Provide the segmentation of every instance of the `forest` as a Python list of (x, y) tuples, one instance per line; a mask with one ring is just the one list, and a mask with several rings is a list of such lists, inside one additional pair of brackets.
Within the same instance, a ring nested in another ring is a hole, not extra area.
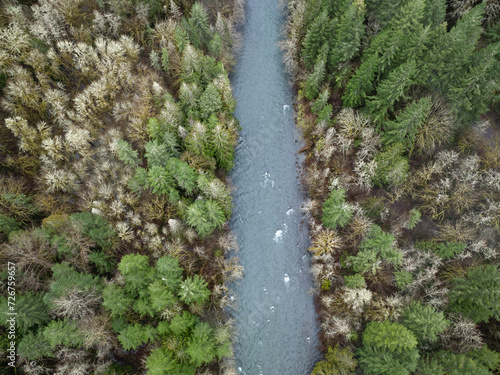
[(304, 180), (310, 196), (303, 209), (308, 214), (311, 234), (312, 271), (317, 291), (316, 303), (320, 318), (323, 359), (315, 365), (311, 375), (355, 374), (380, 375), (488, 375), (500, 373), (500, 257), (500, 2), (491, 0), (289, 0), (285, 40), (281, 43), (285, 64), (298, 90), (297, 120), (307, 140)]
[[(234, 64), (233, 50), (240, 42), (233, 23), (244, 15), (240, 1), (218, 0), (9, 0), (1, 2), (0, 17), (0, 256), (3, 265), (0, 271), (0, 348), (2, 373), (75, 375), (82, 374), (179, 374), (234, 374), (232, 347), (233, 326), (224, 309), (230, 302), (227, 284), (243, 275), (237, 257), (225, 256), (238, 248), (226, 224), (232, 209), (231, 189), (226, 178), (233, 165), (239, 126), (233, 115), (235, 106), (228, 75)], [(17, 355), (12, 366), (6, 358), (13, 339)], [(13, 310), (16, 324), (10, 324)]]

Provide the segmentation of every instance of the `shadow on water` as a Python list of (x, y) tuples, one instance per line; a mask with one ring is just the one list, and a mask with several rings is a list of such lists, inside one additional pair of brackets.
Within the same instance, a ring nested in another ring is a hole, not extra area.
[(231, 221), (231, 229), (237, 234), (240, 251), (238, 255), (245, 272), (245, 277), (232, 288), (238, 302), (238, 309), (232, 314), (237, 322), (238, 336), (235, 351), (239, 373), (248, 375), (269, 374), (304, 375), (309, 374), (315, 362), (319, 359), (317, 318), (311, 293), (312, 278), (309, 272), (310, 257), (307, 252), (308, 242), (307, 226), (300, 211), (304, 196), (300, 187), (297, 167), (300, 162), (297, 152), (301, 146), (300, 138), (294, 124), (294, 95), (282, 63), (282, 56), (277, 45), (285, 18), (277, 0), (246, 0), (246, 22), (243, 28), (243, 42), (235, 71), (231, 77), (234, 95), (238, 103), (235, 113), (242, 127), (240, 140), (236, 152), (236, 163), (230, 178), (235, 186), (233, 215)]

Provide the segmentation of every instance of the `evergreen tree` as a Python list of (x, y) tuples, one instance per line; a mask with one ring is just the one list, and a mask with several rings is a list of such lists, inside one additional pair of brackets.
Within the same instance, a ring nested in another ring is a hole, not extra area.
[(164, 72), (167, 72), (169, 68), (170, 64), (169, 60), (169, 56), (167, 48), (162, 48), (161, 51), (161, 66)]
[(331, 36), (331, 23), (327, 11), (322, 11), (315, 19), (308, 31), (304, 39), (304, 48), (302, 54), (307, 67), (311, 69), (315, 64), (322, 48), (329, 40)]
[(157, 140), (149, 141), (145, 146), (145, 156), (148, 162), (148, 167), (150, 168), (154, 166), (163, 166), (167, 163), (168, 159), (175, 156), (171, 149), (167, 144), (161, 143)]
[(180, 336), (188, 336), (188, 334), (191, 330), (191, 328), (195, 326), (199, 321), (197, 317), (184, 310), (181, 314), (176, 314), (172, 319), (170, 323), (170, 329), (175, 335)]
[(316, 364), (311, 374), (312, 375), (350, 375), (355, 373), (354, 371), (357, 366), (357, 361), (353, 358), (353, 354), (350, 348), (348, 347), (342, 349), (341, 350), (337, 344), (334, 349), (329, 346), (324, 360), (317, 363)]
[(219, 167), (227, 172), (231, 170), (234, 165), (234, 149), (236, 142), (234, 134), (221, 123), (217, 123), (211, 132), (211, 143), (213, 146), (215, 159), (216, 159), (218, 167)]
[(332, 191), (328, 199), (324, 202), (323, 206), (323, 210), (322, 223), (327, 227), (336, 230), (337, 226), (344, 227), (348, 222), (352, 216), (352, 209), (345, 201), (345, 190), (342, 189), (332, 190)]
[(81, 347), (83, 343), (83, 338), (81, 334), (75, 321), (65, 319), (60, 321), (53, 321), (47, 325), (44, 329), (43, 334), (46, 341), (48, 342), (51, 349), (55, 349), (59, 345), (63, 345), (69, 347)]
[(179, 194), (175, 188), (175, 184), (174, 179), (167, 169), (158, 165), (154, 165), (153, 167), (148, 170), (148, 185), (150, 186), (154, 193), (161, 195), (167, 195), (170, 202), (174, 203), (180, 200)]
[(77, 227), (82, 234), (88, 236), (91, 240), (97, 244), (97, 246), (104, 250), (109, 249), (112, 245), (112, 240), (115, 235), (114, 231), (107, 221), (102, 216), (86, 212), (79, 213), (71, 214), (71, 220)]
[(225, 223), (225, 217), (223, 209), (221, 208), (219, 204), (212, 200), (206, 200), (202, 199), (196, 201), (188, 208), (187, 215), (187, 220), (188, 224), (195, 228), (198, 234), (202, 237), (204, 237), (213, 232), (218, 226), (219, 228)]
[(138, 292), (141, 290), (146, 289), (154, 274), (154, 269), (149, 264), (149, 259), (147, 255), (133, 254), (124, 255), (118, 265), (118, 269), (124, 277), (126, 283), (124, 288), (128, 291), (133, 292)]
[(216, 343), (213, 336), (212, 328), (206, 323), (199, 323), (194, 327), (186, 352), (188, 354), (190, 363), (195, 366), (199, 366), (210, 363), (216, 357)]
[(443, 368), (446, 375), (493, 375), (493, 373), (489, 371), (487, 367), (475, 360), (464, 354), (455, 354), (451, 352), (447, 351), (441, 351), (436, 356)]
[(187, 195), (191, 195), (194, 191), (196, 187), (197, 175), (193, 169), (185, 162), (177, 158), (170, 158), (166, 165), (166, 169), (168, 172), (168, 174), (174, 178), (178, 186), (184, 190)]
[(173, 306), (177, 300), (175, 296), (165, 285), (162, 281), (158, 280), (149, 285), (148, 289), (150, 297), (150, 304), (152, 308), (157, 312), (164, 310), (169, 307)]
[(149, 356), (147, 357), (145, 362), (147, 370), (147, 375), (168, 375), (172, 374), (181, 375), (195, 375), (196, 368), (190, 366), (178, 363), (175, 358), (175, 354), (168, 350), (162, 347), (160, 347), (152, 350)]
[(156, 333), (155, 329), (148, 325), (144, 326), (137, 323), (133, 325), (128, 325), (119, 332), (118, 338), (120, 342), (122, 347), (126, 350), (136, 349), (143, 344), (147, 343), (154, 340)]
[(50, 346), (43, 333), (43, 329), (39, 329), (36, 333), (32, 331), (29, 332), (22, 337), (17, 348), (19, 355), (26, 359), (30, 361), (34, 361), (43, 357), (49, 357), (53, 356), (53, 351)]
[(426, 97), (410, 104), (396, 117), (396, 121), (386, 121), (383, 139), (386, 145), (390, 145), (396, 143), (400, 143), (409, 149), (413, 149), (413, 144), (418, 131), (427, 119), (428, 114), (432, 106), (432, 102), (430, 98)]
[(212, 36), (208, 24), (208, 20), (206, 12), (204, 8), (200, 3), (196, 2), (192, 7), (190, 13), (190, 17), (188, 22), (189, 38), (191, 42), (196, 48), (200, 49), (208, 46), (210, 42)]
[(375, 76), (378, 70), (378, 54), (374, 54), (366, 59), (356, 71), (354, 75), (350, 79), (348, 83), (343, 98), (345, 108), (346, 107), (356, 107), (362, 104), (364, 100), (371, 91), (372, 93), (374, 86)]
[(475, 322), (487, 322), (491, 316), (496, 319), (500, 319), (500, 272), (495, 265), (477, 266), (469, 271), (466, 278), (459, 278), (454, 280), (453, 286), (449, 293), (450, 305), (450, 311), (459, 313)]
[(21, 224), (15, 219), (2, 214), (0, 214), (0, 240), (3, 236), (3, 238), (7, 238), (10, 233), (18, 230), (21, 229)]
[(377, 88), (377, 92), (376, 96), (372, 96), (367, 104), (368, 107), (377, 122), (381, 122), (385, 119), (388, 109), (392, 110), (396, 101), (408, 98), (404, 95), (412, 84), (413, 84), (416, 73), (416, 64), (414, 60), (410, 60), (410, 61), (401, 65), (389, 73), (387, 78), (380, 83)]
[(194, 303), (201, 304), (207, 301), (210, 295), (210, 292), (207, 286), (207, 284), (203, 279), (203, 278), (195, 274), (194, 277), (188, 277), (181, 283), (180, 288), (178, 294), (181, 300), (182, 301), (188, 304), (192, 304)]
[(158, 259), (155, 267), (157, 276), (162, 279), (162, 284), (166, 286), (170, 291), (176, 291), (180, 284), (182, 280), (183, 269), (179, 265), (179, 259), (169, 256), (165, 256)]
[(345, 13), (341, 16), (336, 26), (334, 41), (331, 45), (328, 61), (330, 69), (336, 69), (340, 63), (346, 62), (353, 58), (359, 49), (365, 32), (364, 17), (364, 8), (360, 8), (359, 4), (353, 2), (347, 9)]
[(111, 317), (123, 316), (129, 311), (133, 301), (133, 298), (129, 297), (125, 292), (123, 288), (114, 284), (108, 284), (103, 291), (103, 306), (109, 310), (111, 314)]
[(376, 172), (372, 180), (376, 186), (382, 186), (383, 184), (399, 186), (405, 181), (408, 175), (409, 165), (408, 159), (402, 156), (405, 148), (399, 143), (395, 143), (387, 148), (386, 150), (377, 154), (375, 160), (377, 164)]
[(324, 59), (319, 59), (314, 66), (314, 69), (305, 82), (303, 90), (306, 98), (310, 100), (314, 100), (318, 95), (320, 87), (323, 82), (325, 76), (326, 68), (326, 63)]
[(207, 120), (213, 115), (217, 115), (222, 109), (222, 99), (217, 87), (210, 83), (206, 88), (200, 98), (199, 102), (200, 118), (203, 120)]
[(445, 319), (443, 312), (437, 312), (431, 305), (423, 305), (418, 302), (412, 302), (405, 310), (401, 319), (401, 323), (412, 332), (419, 341), (419, 342), (426, 341), (433, 342), (437, 340), (439, 334), (445, 331), (449, 326), (449, 321)]

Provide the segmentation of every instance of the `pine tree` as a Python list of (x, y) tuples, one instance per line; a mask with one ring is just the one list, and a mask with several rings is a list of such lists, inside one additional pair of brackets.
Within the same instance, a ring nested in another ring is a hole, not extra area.
[(432, 102), (430, 98), (426, 97), (410, 104), (396, 117), (396, 121), (386, 121), (383, 139), (386, 145), (390, 145), (396, 143), (401, 143), (408, 149), (413, 149), (413, 146), (416, 135), (427, 119), (428, 114), (432, 106)]
[(373, 181), (376, 186), (388, 185), (399, 186), (405, 181), (408, 175), (409, 165), (408, 159), (402, 156), (405, 148), (399, 143), (395, 143), (387, 148), (386, 150), (377, 154), (375, 160), (377, 164), (376, 172)]
[(53, 351), (50, 346), (43, 333), (43, 327), (36, 332), (36, 333), (31, 331), (24, 335), (20, 341), (17, 349), (20, 356), (30, 361), (34, 361), (43, 357), (51, 357), (54, 355)]
[(182, 280), (183, 269), (179, 265), (179, 260), (176, 258), (168, 256), (164, 256), (159, 259), (158, 260), (155, 267), (157, 276), (162, 279), (162, 284), (166, 286), (170, 291), (176, 291), (180, 284)]
[(175, 186), (175, 182), (173, 177), (165, 167), (155, 165), (148, 170), (148, 174), (147, 181), (154, 193), (161, 195), (168, 195), (170, 202), (177, 202), (180, 198), (178, 193), (174, 186)]
[(337, 226), (344, 227), (348, 222), (352, 216), (352, 208), (346, 204), (345, 199), (345, 189), (338, 189), (332, 191), (328, 199), (324, 202), (323, 207), (323, 212), (322, 221), (325, 226), (332, 229), (336, 229)]
[(170, 64), (169, 59), (168, 49), (166, 48), (162, 48), (161, 51), (161, 66), (164, 72), (167, 72), (169, 68)]
[(154, 340), (156, 333), (155, 329), (149, 325), (144, 326), (138, 323), (132, 325), (128, 325), (122, 329), (119, 333), (118, 338), (120, 342), (122, 347), (126, 350), (136, 349), (143, 344), (147, 343)]
[(439, 334), (445, 331), (450, 325), (449, 321), (445, 319), (443, 312), (437, 312), (431, 305), (423, 305), (418, 302), (413, 302), (405, 310), (401, 319), (401, 323), (413, 333), (421, 344), (423, 340), (433, 342), (437, 340)]
[(353, 354), (350, 348), (348, 347), (342, 349), (341, 350), (337, 344), (334, 349), (329, 346), (325, 356), (325, 360), (317, 363), (316, 364), (311, 374), (312, 375), (350, 375), (355, 373), (354, 371), (357, 366), (357, 361), (353, 358)]
[(454, 284), (449, 293), (450, 305), (450, 311), (459, 313), (475, 322), (487, 322), (490, 317), (494, 317), (496, 319), (500, 319), (500, 272), (495, 265), (487, 265), (474, 268), (469, 271), (466, 278), (459, 278), (454, 280)]
[(168, 172), (169, 175), (173, 177), (178, 186), (185, 191), (187, 195), (191, 195), (194, 191), (196, 187), (197, 175), (195, 172), (187, 163), (176, 158), (170, 158), (167, 163), (165, 168)]
[(437, 352), (436, 358), (438, 358), (440, 363), (442, 366), (446, 375), (494, 375), (484, 365), (477, 361), (464, 354), (455, 354), (451, 352), (447, 351)]
[(165, 285), (161, 280), (158, 280), (153, 282), (153, 283), (149, 285), (148, 289), (150, 296), (150, 303), (152, 308), (157, 312), (164, 310), (168, 307), (173, 306), (177, 300), (175, 296)]
[(172, 319), (170, 323), (170, 329), (175, 335), (180, 336), (188, 336), (189, 331), (200, 321), (197, 317), (188, 312), (189, 311), (184, 310), (181, 314), (176, 314)]
[(121, 160), (127, 165), (132, 167), (136, 167), (139, 164), (140, 160), (138, 156), (138, 152), (137, 151), (132, 149), (131, 145), (127, 142), (123, 140), (118, 140), (118, 153), (120, 160)]
[(331, 36), (331, 26), (327, 11), (322, 11), (315, 19), (308, 31), (304, 39), (304, 48), (302, 54), (307, 67), (311, 69), (315, 64), (322, 48), (328, 41)]
[(149, 141), (145, 146), (145, 156), (148, 162), (148, 167), (150, 168), (154, 166), (163, 166), (167, 164), (168, 159), (175, 156), (171, 149), (168, 145), (164, 143), (160, 143), (157, 139), (153, 141)]
[(180, 288), (178, 294), (181, 300), (182, 301), (188, 304), (192, 304), (194, 303), (201, 304), (207, 301), (210, 295), (210, 292), (207, 287), (207, 283), (203, 279), (203, 278), (195, 274), (194, 277), (188, 277), (181, 283)]
[(18, 230), (21, 228), (21, 224), (15, 219), (2, 214), (0, 214), (0, 240), (2, 237), (7, 238), (10, 233)]
[(217, 123), (215, 127), (211, 131), (211, 143), (214, 149), (214, 155), (217, 162), (218, 167), (222, 169), (227, 172), (231, 170), (234, 165), (234, 148), (236, 145), (236, 141), (234, 136), (229, 129), (228, 129), (221, 123)]

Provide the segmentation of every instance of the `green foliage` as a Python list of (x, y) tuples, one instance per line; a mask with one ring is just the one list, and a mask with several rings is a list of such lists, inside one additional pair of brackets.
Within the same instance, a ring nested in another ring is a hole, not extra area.
[(434, 252), (435, 254), (444, 259), (452, 259), (457, 255), (463, 252), (467, 246), (465, 243), (459, 242), (447, 242), (425, 241), (419, 241), (415, 244), (418, 249), (422, 250)]
[(209, 45), (212, 36), (208, 24), (208, 20), (206, 12), (203, 6), (197, 2), (192, 6), (190, 13), (190, 17), (188, 22), (189, 38), (191, 42), (196, 48), (200, 49)]
[(305, 82), (303, 90), (305, 97), (310, 100), (314, 100), (318, 95), (320, 88), (321, 84), (322, 84), (325, 77), (326, 69), (326, 63), (324, 59), (319, 59), (314, 66), (314, 69)]
[[(16, 295), (15, 306), (15, 310), (17, 314), (16, 319), (16, 326), (18, 334), (23, 334), (29, 331), (33, 331), (35, 327), (39, 327), (44, 325), (50, 321), (47, 307), (44, 302), (42, 293), (36, 294), (29, 292), (28, 293)], [(7, 300), (1, 296), (0, 301), (0, 323), (6, 326), (8, 326), (7, 319), (13, 317), (6, 314), (9, 310)]]
[(194, 277), (188, 277), (181, 283), (179, 292), (178, 294), (181, 300), (182, 301), (188, 304), (192, 304), (194, 303), (201, 304), (207, 301), (210, 295), (210, 292), (204, 279), (198, 275), (194, 275)]
[(327, 43), (331, 36), (331, 26), (327, 11), (322, 11), (315, 19), (308, 31), (304, 39), (304, 44), (303, 55), (306, 66), (310, 69), (313, 67), (321, 50), (325, 43)]
[(211, 143), (213, 147), (214, 152), (214, 156), (217, 162), (218, 167), (222, 169), (226, 172), (230, 171), (234, 165), (234, 148), (236, 144), (236, 140), (233, 133), (221, 123), (217, 123), (211, 131)]
[(396, 101), (407, 98), (405, 94), (413, 83), (417, 72), (416, 64), (414, 60), (410, 60), (390, 72), (385, 80), (381, 81), (377, 88), (377, 94), (371, 97), (367, 105), (367, 106), (374, 116), (374, 119), (378, 122), (382, 122), (385, 118), (388, 110), (392, 110)]
[(174, 179), (168, 169), (159, 165), (155, 165), (148, 170), (148, 175), (147, 180), (149, 185), (154, 193), (161, 195), (166, 195), (169, 197), (169, 201), (174, 202), (179, 201), (180, 197), (178, 192), (175, 188), (175, 183)]
[(329, 98), (330, 98), (330, 90), (327, 86), (318, 96), (318, 97), (311, 108), (312, 113), (313, 113), (317, 115), (327, 106)]
[(110, 312), (112, 317), (116, 317), (125, 315), (130, 309), (133, 299), (126, 294), (123, 288), (114, 284), (108, 284), (103, 291), (103, 306), (107, 308)]
[(443, 332), (449, 327), (450, 323), (445, 317), (443, 312), (437, 312), (431, 305), (423, 305), (418, 302), (412, 302), (405, 310), (401, 319), (401, 323), (412, 332), (419, 341), (419, 342), (426, 341), (434, 342), (438, 339), (438, 335)]
[(380, 258), (381, 258), (395, 265), (399, 265), (402, 259), (402, 253), (394, 247), (395, 241), (395, 237), (389, 233), (383, 232), (381, 228), (376, 225), (372, 225), (366, 238), (362, 241), (360, 250), (357, 255), (348, 257), (352, 267), (355, 272), (365, 273), (369, 271), (373, 273), (380, 267)]
[(187, 365), (180, 364), (176, 361), (173, 353), (163, 347), (152, 349), (150, 354), (147, 358), (145, 362), (147, 370), (147, 375), (168, 375), (172, 374), (181, 375), (195, 375), (195, 369)]
[(489, 371), (487, 367), (467, 355), (463, 354), (454, 354), (448, 351), (442, 351), (444, 352), (439, 352), (436, 356), (443, 368), (446, 375), (493, 375), (493, 373)]
[(382, 197), (369, 197), (365, 201), (361, 203), (361, 205), (365, 212), (367, 216), (373, 219), (379, 219), (381, 214), (385, 207), (384, 200)]
[(348, 83), (343, 98), (345, 108), (346, 107), (356, 107), (362, 104), (369, 93), (373, 92), (375, 77), (378, 69), (379, 59), (377, 54), (374, 54), (364, 61), (351, 78)]
[(21, 223), (19, 223), (16, 219), (0, 214), (0, 238), (5, 237), (3, 238), (7, 238), (10, 233), (18, 230), (21, 229)]
[(469, 271), (466, 278), (459, 278), (454, 280), (452, 288), (449, 293), (450, 307), (450, 311), (459, 313), (475, 322), (487, 322), (490, 317), (494, 317), (496, 319), (500, 319), (500, 272), (495, 265), (477, 266)]
[(360, 274), (353, 274), (355, 275), (345, 276), (344, 279), (345, 283), (348, 288), (362, 288), (366, 286), (366, 282), (364, 277)]
[(46, 326), (43, 332), (44, 338), (49, 344), (51, 349), (55, 349), (59, 345), (63, 345), (69, 347), (81, 347), (83, 343), (83, 338), (79, 330), (76, 322), (71, 320), (66, 319), (59, 321), (53, 321)]
[(84, 295), (93, 294), (102, 290), (102, 283), (99, 277), (88, 274), (78, 272), (66, 263), (60, 263), (54, 265), (52, 268), (53, 274), (49, 292), (43, 297), (44, 302), (52, 309), (54, 299), (68, 296), (72, 292), (76, 290), (83, 292)]
[(416, 227), (421, 220), (421, 213), (419, 210), (415, 209), (411, 209), (409, 213), (409, 219), (407, 225), (406, 225), (408, 229), (412, 229)]
[(360, 47), (365, 31), (364, 18), (364, 11), (359, 4), (353, 2), (339, 19), (335, 29), (334, 41), (331, 45), (329, 57), (329, 66), (334, 69), (341, 63), (349, 61), (357, 52)]
[(366, 327), (365, 331), (363, 333), (363, 345), (379, 349), (387, 350), (391, 352), (400, 353), (415, 349), (417, 345), (417, 340), (413, 333), (402, 325), (398, 323), (394, 323), (389, 321), (385, 321), (381, 322), (369, 322)]
[(184, 190), (187, 195), (191, 195), (194, 191), (196, 187), (197, 175), (195, 172), (187, 163), (176, 158), (170, 158), (167, 163), (165, 168), (169, 175), (173, 177), (178, 186)]
[(165, 309), (173, 305), (177, 300), (177, 299), (171, 290), (167, 287), (165, 285), (161, 280), (158, 280), (150, 284), (148, 288), (150, 296), (151, 303), (151, 307), (157, 312)]
[(53, 351), (50, 346), (48, 341), (46, 340), (42, 330), (40, 329), (35, 333), (30, 331), (19, 340), (18, 351), (19, 355), (28, 360), (33, 361), (40, 358), (53, 356)]
[(363, 347), (358, 350), (359, 360), (360, 366), (366, 374), (381, 375), (408, 375), (416, 369), (419, 356), (417, 349), (417, 340), (413, 333), (400, 324), (387, 321), (382, 322), (369, 322), (363, 334)]
[(102, 249), (109, 249), (112, 245), (112, 240), (115, 235), (114, 231), (107, 221), (99, 215), (95, 215), (88, 212), (74, 213), (70, 216), (72, 221), (78, 226), (81, 233), (87, 236)]
[(493, 371), (498, 368), (498, 366), (500, 363), (500, 354), (497, 352), (489, 349), (486, 344), (479, 349), (473, 349), (466, 354), (471, 358), (480, 363), (490, 370)]
[(148, 184), (148, 174), (146, 170), (144, 168), (138, 167), (135, 172), (135, 173), (134, 177), (129, 180), (127, 185), (130, 190), (136, 193), (138, 193), (142, 192), (143, 188), (147, 186)]
[[(160, 162), (164, 162), (164, 158), (163, 154), (171, 155), (173, 157), (178, 157), (180, 153), (179, 150), (180, 148), (178, 140), (172, 128), (173, 126), (166, 121), (162, 119), (150, 118), (148, 122), (148, 133), (153, 141), (157, 141), (157, 142), (156, 146), (151, 145), (150, 147), (153, 153), (158, 151), (154, 148), (158, 146), (157, 145), (161, 145), (161, 151), (159, 156)], [(148, 158), (148, 162), (151, 167), (152, 161), (154, 164), (155, 157), (153, 154), (151, 157), (151, 162)], [(165, 164), (157, 164), (162, 166)], [(166, 148), (167, 152), (164, 151)]]
[(153, 341), (156, 333), (155, 329), (149, 325), (144, 326), (137, 323), (133, 325), (128, 325), (120, 331), (118, 338), (122, 346), (125, 350), (136, 349), (143, 344)]
[(162, 48), (161, 51), (161, 66), (164, 72), (167, 72), (169, 68), (170, 65), (168, 51), (166, 48)]
[(148, 162), (148, 167), (150, 168), (156, 166), (160, 166), (158, 167), (164, 166), (171, 157), (175, 157), (176, 155), (172, 150), (167, 143), (162, 143), (158, 140), (154, 140), (146, 143), (145, 148), (145, 156)]
[(396, 143), (400, 143), (408, 149), (413, 149), (414, 140), (419, 129), (420, 129), (427, 119), (428, 114), (432, 106), (432, 102), (430, 97), (425, 97), (406, 106), (406, 108), (396, 117), (396, 121), (389, 121), (385, 123), (385, 132), (383, 136), (384, 144), (389, 145)]
[(418, 366), (416, 372), (417, 375), (445, 375), (443, 366), (441, 365), (437, 359), (433, 358), (429, 358), (421, 357), (418, 363)]
[(169, 256), (165, 256), (157, 260), (156, 267), (157, 276), (161, 278), (164, 284), (169, 290), (174, 291), (178, 288), (182, 280), (183, 269), (179, 265), (179, 259)]
[(195, 228), (198, 234), (202, 237), (204, 237), (211, 233), (218, 227), (222, 227), (226, 219), (224, 212), (220, 205), (216, 202), (210, 199), (208, 200), (201, 199), (196, 201), (191, 205), (189, 207), (187, 213), (187, 220), (188, 224)]
[(145, 289), (150, 282), (154, 274), (154, 269), (149, 264), (149, 260), (148, 256), (137, 254), (130, 254), (123, 256), (118, 266), (118, 270), (122, 273), (126, 282), (125, 289), (131, 292), (138, 292), (141, 290)]
[(33, 203), (33, 198), (29, 197), (24, 194), (4, 193), (0, 195), (0, 209), (2, 209), (3, 214), (9, 217), (13, 218), (22, 223), (26, 223), (30, 221), (34, 215), (38, 213), (38, 210)]
[(213, 334), (212, 328), (206, 323), (199, 323), (194, 327), (186, 352), (188, 354), (190, 363), (197, 367), (210, 362), (216, 357), (216, 343)]
[(413, 276), (410, 272), (402, 270), (394, 272), (396, 285), (401, 289), (413, 281)]
[(97, 274), (102, 274), (112, 272), (115, 268), (116, 263), (114, 257), (102, 252), (98, 251), (92, 251), (88, 256), (89, 262), (93, 263), (97, 270)]
[(200, 116), (202, 120), (207, 120), (213, 115), (217, 115), (222, 109), (222, 99), (220, 94), (217, 88), (210, 82), (206, 88), (200, 98), (199, 103)]
[(350, 348), (348, 347), (341, 349), (336, 344), (335, 348), (328, 347), (325, 360), (318, 362), (311, 373), (311, 375), (350, 375), (355, 373), (354, 371), (357, 366), (357, 361), (353, 358), (353, 354)]
[(324, 202), (323, 207), (323, 212), (322, 221), (323, 225), (332, 229), (336, 229), (337, 226), (344, 227), (348, 223), (351, 218), (353, 213), (351, 208), (345, 201), (345, 190), (341, 189), (332, 190), (332, 191), (328, 199)]
[(170, 328), (173, 333), (178, 336), (187, 336), (192, 327), (199, 322), (199, 319), (195, 316), (186, 311), (183, 311), (182, 314), (176, 314), (170, 323)]
[(145, 318), (150, 318), (154, 317), (156, 312), (159, 311), (154, 307), (158, 307), (159, 304), (157, 300), (155, 300), (156, 304), (153, 307), (152, 301), (152, 297), (149, 292), (149, 290), (141, 290), (139, 293), (139, 297), (134, 300), (132, 306), (133, 311), (139, 314), (140, 317)]
[(408, 158), (402, 156), (404, 151), (404, 146), (399, 143), (395, 143), (387, 148), (386, 150), (377, 154), (375, 160), (377, 164), (377, 168), (372, 182), (377, 186), (388, 185), (401, 186), (408, 176), (409, 166)]

